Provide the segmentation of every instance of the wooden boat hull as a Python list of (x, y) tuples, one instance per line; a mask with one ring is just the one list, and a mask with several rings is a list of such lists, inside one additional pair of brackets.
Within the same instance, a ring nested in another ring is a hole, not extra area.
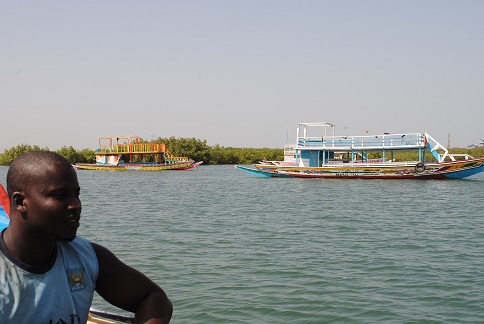
[(267, 171), (256, 169), (254, 169), (238, 165), (235, 166), (235, 168), (248, 173), (258, 177), (292, 177), (289, 175), (277, 172), (272, 170)]
[(197, 168), (199, 165), (203, 164), (203, 161), (198, 161), (200, 162), (195, 162), (190, 165), (187, 167), (185, 167), (181, 169), (174, 169), (177, 170), (189, 170)]
[(188, 161), (183, 163), (169, 164), (138, 164), (128, 163), (120, 165), (109, 165), (97, 164), (77, 163), (74, 167), (79, 170), (94, 170), (117, 171), (135, 170), (144, 171), (151, 171), (174, 170), (187, 170), (195, 168), (204, 162), (202, 161), (198, 162)]
[(265, 164), (254, 164), (255, 168), (248, 168), (239, 166), (235, 166), (241, 170), (260, 177), (281, 177), (304, 178), (353, 179), (420, 179), (424, 180), (437, 179), (462, 179), (484, 171), (484, 157), (475, 159), (440, 163), (406, 165), (389, 163), (383, 164), (362, 164), (356, 163), (348, 165), (337, 165), (333, 166), (329, 165), (322, 167), (288, 167)]
[(130, 316), (116, 313), (102, 310), (95, 308), (91, 307), (89, 312), (87, 324), (100, 324), (131, 323), (135, 323), (133, 316)]

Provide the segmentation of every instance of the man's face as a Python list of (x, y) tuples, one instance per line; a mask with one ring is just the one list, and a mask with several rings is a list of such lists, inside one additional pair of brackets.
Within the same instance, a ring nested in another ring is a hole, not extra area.
[(29, 181), (29, 185), (25, 188), (24, 197), (24, 201), (27, 219), (26, 224), (31, 234), (41, 237), (45, 236), (50, 239), (65, 241), (72, 241), (76, 236), (82, 207), (79, 197), (80, 189), (76, 172), (72, 167), (56, 164), (52, 164)]

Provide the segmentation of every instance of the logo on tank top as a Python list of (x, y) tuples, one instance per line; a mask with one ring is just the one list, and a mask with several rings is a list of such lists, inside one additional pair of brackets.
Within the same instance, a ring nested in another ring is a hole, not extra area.
[(79, 267), (77, 268), (68, 268), (67, 271), (69, 285), (72, 292), (82, 290), (85, 288), (85, 284), (84, 273), (85, 271), (83, 267)]

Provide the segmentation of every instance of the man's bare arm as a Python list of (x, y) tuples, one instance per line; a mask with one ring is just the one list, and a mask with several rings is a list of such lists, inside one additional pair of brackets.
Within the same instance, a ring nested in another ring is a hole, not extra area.
[(136, 323), (169, 323), (173, 310), (172, 304), (163, 290), (155, 283), (139, 271), (130, 267), (122, 262), (109, 250), (95, 243), (91, 243), (97, 255), (99, 266), (99, 275), (96, 284), (96, 290), (100, 296), (113, 305), (122, 309), (135, 313), (135, 317)]

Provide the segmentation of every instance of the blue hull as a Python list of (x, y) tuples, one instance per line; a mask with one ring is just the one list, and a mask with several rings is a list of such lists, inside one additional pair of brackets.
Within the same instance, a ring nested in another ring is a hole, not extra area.
[(484, 164), (481, 166), (469, 169), (462, 170), (445, 174), (445, 177), (451, 179), (462, 179), (479, 173), (484, 171)]
[(236, 165), (235, 167), (238, 169), (258, 177), (266, 177), (264, 178), (271, 177), (285, 177), (283, 178), (291, 177), (285, 174), (277, 174), (279, 173), (261, 171), (256, 169)]

